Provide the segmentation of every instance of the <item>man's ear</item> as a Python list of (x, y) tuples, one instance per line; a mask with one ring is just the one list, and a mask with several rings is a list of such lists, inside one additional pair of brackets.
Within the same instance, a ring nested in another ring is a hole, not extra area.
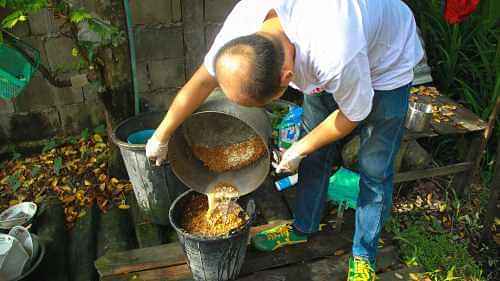
[(293, 78), (293, 72), (290, 70), (283, 70), (281, 73), (280, 82), (280, 86), (283, 87), (287, 87), (292, 80)]

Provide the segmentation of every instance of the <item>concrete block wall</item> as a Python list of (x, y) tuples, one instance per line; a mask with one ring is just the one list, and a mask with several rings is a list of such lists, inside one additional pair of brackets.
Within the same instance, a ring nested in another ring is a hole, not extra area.
[[(179, 90), (202, 62), (203, 57), (221, 26), (225, 17), (238, 0), (130, 0), (134, 25), (137, 54), (137, 68), (140, 93), (148, 108), (166, 110)], [(0, 100), (0, 145), (10, 142), (42, 139), (61, 133), (76, 133), (87, 127), (96, 126), (103, 122), (104, 107), (98, 98), (96, 87), (89, 85), (79, 88), (54, 88), (38, 72), (24, 93), (15, 99), (8, 101)], [(60, 75), (67, 77), (77, 74), (75, 67), (80, 59), (72, 55), (73, 42), (59, 33), (60, 22), (54, 16), (51, 10), (44, 10), (30, 16), (28, 21), (16, 26), (12, 32), (40, 51), (43, 64)], [(72, 0), (92, 11), (95, 0)], [(0, 11), (0, 20), (6, 15), (6, 11)]]

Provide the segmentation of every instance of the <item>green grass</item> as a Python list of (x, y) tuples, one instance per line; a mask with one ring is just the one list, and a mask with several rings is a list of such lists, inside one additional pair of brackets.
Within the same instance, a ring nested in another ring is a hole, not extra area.
[(404, 262), (410, 265), (423, 267), (427, 274), (431, 279), (436, 281), (451, 280), (484, 280), (481, 269), (467, 250), (468, 246), (465, 242), (458, 240), (450, 232), (442, 232), (438, 233), (428, 230), (426, 223), (420, 224), (416, 223), (398, 233), (394, 238), (399, 241), (401, 256)]

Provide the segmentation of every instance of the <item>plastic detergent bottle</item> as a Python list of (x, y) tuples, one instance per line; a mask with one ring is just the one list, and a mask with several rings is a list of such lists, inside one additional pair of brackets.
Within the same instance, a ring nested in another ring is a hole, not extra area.
[(276, 189), (279, 191), (282, 191), (291, 187), (297, 183), (298, 181), (298, 173), (295, 173), (295, 174), (287, 176), (276, 181), (275, 182)]

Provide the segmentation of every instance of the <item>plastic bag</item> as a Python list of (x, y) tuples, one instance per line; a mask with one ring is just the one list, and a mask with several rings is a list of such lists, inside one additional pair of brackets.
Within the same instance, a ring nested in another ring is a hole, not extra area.
[(276, 128), (278, 132), (277, 137), (277, 144), (278, 148), (282, 151), (287, 149), (296, 141), (300, 138), (301, 125), (301, 121), (303, 110), (300, 106), (292, 106), (289, 111), (283, 118)]

